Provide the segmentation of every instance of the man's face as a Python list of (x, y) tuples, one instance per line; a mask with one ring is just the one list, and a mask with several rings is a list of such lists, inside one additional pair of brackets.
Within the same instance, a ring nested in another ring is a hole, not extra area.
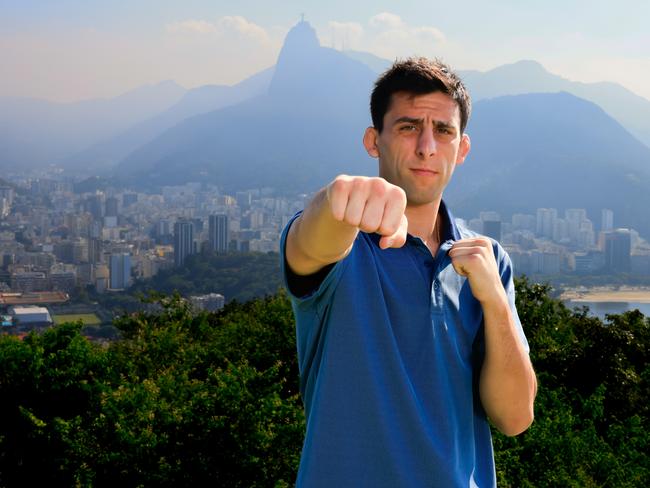
[(379, 176), (405, 190), (409, 207), (432, 203), (440, 198), (451, 177), (456, 166), (464, 161), (470, 147), (469, 136), (460, 133), (460, 113), (457, 103), (449, 96), (439, 91), (422, 95), (413, 95), (403, 92), (393, 94), (389, 109), (384, 118), (384, 127), (380, 134), (373, 128), (368, 128), (364, 137), (364, 144), (369, 154), (379, 159)]

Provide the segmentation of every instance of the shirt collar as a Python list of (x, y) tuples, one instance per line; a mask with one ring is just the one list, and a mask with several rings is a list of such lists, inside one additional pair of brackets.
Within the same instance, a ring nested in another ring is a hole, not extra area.
[[(449, 241), (456, 241), (461, 239), (459, 230), (456, 224), (455, 219), (445, 203), (441, 199), (438, 216), (441, 220), (440, 225), (441, 225), (440, 230), (441, 230), (440, 237), (440, 245)], [(414, 239), (419, 241), (420, 239), (408, 234), (406, 240), (410, 240)]]
[(454, 241), (460, 240), (461, 238), (455, 219), (450, 211), (444, 201), (441, 200), (440, 206), (438, 214), (439, 218), (442, 217), (441, 238), (441, 243), (449, 240)]

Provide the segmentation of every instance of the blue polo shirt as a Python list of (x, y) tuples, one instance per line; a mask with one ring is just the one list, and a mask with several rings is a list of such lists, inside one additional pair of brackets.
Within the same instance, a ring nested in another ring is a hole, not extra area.
[[(296, 319), (300, 385), (307, 420), (306, 433), (296, 485), (300, 487), (490, 487), (496, 485), (490, 429), (478, 395), (478, 381), (484, 350), (482, 307), (472, 295), (468, 281), (455, 272), (447, 253), (455, 240), (477, 235), (458, 225), (442, 202), (440, 212), (443, 223), (443, 241), (434, 258), (422, 240), (409, 235), (403, 248), (381, 250), (377, 234), (359, 233), (349, 255), (331, 268), (316, 287), (304, 296), (294, 295), (296, 275), (291, 275), (284, 258), (285, 240), (291, 221), (284, 230), (281, 243), (283, 273), (291, 298)], [(508, 256), (497, 242), (492, 241), (502, 280), (523, 344), (528, 347), (515, 307), (512, 267)]]

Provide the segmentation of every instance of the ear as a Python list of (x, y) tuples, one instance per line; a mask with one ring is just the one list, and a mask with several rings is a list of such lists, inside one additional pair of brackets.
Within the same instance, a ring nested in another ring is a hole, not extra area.
[(379, 151), (377, 145), (378, 131), (373, 127), (368, 127), (365, 131), (363, 138), (363, 144), (367, 152), (371, 157), (375, 158), (379, 158)]
[(461, 139), (457, 156), (456, 163), (458, 165), (462, 164), (467, 156), (470, 150), (471, 146), (471, 142), (469, 136), (465, 132), (461, 137)]

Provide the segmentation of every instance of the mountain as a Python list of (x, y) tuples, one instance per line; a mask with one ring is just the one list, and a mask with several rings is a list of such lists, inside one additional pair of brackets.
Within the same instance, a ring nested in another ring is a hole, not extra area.
[(650, 236), (650, 222), (645, 209), (650, 208), (650, 149), (641, 143), (599, 107), (592, 103), (564, 92), (554, 94), (531, 94), (501, 97), (477, 102), (467, 130), (471, 137), (472, 147), (467, 161), (458, 168), (445, 196), (458, 215), (470, 218), (478, 215), (480, 210), (497, 210), (507, 219), (513, 213), (534, 213), (537, 207), (586, 208), (592, 218), (597, 219), (602, 208), (614, 209), (618, 226), (633, 227), (646, 236)]
[(369, 94), (375, 75), (368, 67), (334, 50), (320, 46), (314, 30), (307, 22), (300, 22), (289, 32), (278, 59), (268, 92), (252, 99), (209, 113), (192, 117), (165, 132), (127, 157), (116, 169), (115, 174), (128, 181), (156, 185), (181, 183), (185, 181), (212, 181), (227, 189), (238, 189), (242, 187), (269, 186), (300, 191), (314, 189), (324, 181), (343, 171), (373, 171), (374, 165), (367, 163), (357, 164), (368, 159), (360, 143), (363, 129), (369, 124), (368, 106)]
[[(290, 31), (281, 52), (267, 93), (234, 105), (187, 119), (133, 153), (117, 167), (116, 174), (130, 184), (153, 185), (177, 184), (189, 181), (211, 181), (230, 191), (245, 188), (272, 186), (285, 190), (308, 191), (317, 189), (339, 173), (376, 175), (376, 162), (368, 157), (361, 144), (363, 129), (369, 124), (368, 105), (369, 94), (376, 74), (365, 65), (331, 49), (321, 47), (309, 23), (303, 22)], [(485, 99), (476, 102), (468, 130), (472, 140), (472, 150), (466, 163), (458, 169), (446, 196), (457, 215), (470, 218), (487, 209), (498, 211), (506, 218), (515, 212), (533, 212), (537, 207), (586, 208), (592, 217), (599, 215), (602, 208), (613, 208), (619, 225), (633, 227), (650, 237), (650, 225), (645, 210), (650, 207), (650, 150), (599, 106), (566, 92), (555, 93), (534, 93)]]
[(185, 94), (185, 89), (171, 81), (166, 81), (153, 85), (146, 85), (111, 99), (98, 99), (69, 103), (56, 103), (43, 100), (17, 97), (0, 97), (0, 168), (9, 169), (16, 167), (35, 167), (54, 163), (100, 140), (118, 132), (175, 104)]
[[(650, 101), (615, 83), (607, 82), (590, 83), (574, 82), (549, 72), (538, 62), (530, 60), (524, 60), (505, 65), (484, 72), (474, 70), (458, 71), (474, 101), (502, 96), (532, 93), (548, 93), (564, 91), (593, 102), (598, 105), (627, 128), (630, 132), (647, 146), (650, 147)], [(377, 73), (381, 73), (390, 66), (391, 62), (369, 53), (345, 50), (345, 54), (354, 59), (361, 61)]]
[(502, 66), (484, 73), (473, 71), (461, 73), (470, 92), (475, 100), (510, 95), (538, 92), (555, 92), (564, 91), (593, 102), (598, 105), (627, 128), (630, 132), (647, 146), (650, 147), (650, 101), (637, 95), (618, 84), (608, 82), (590, 83), (574, 82), (548, 72), (542, 65), (534, 61), (524, 60), (516, 63)]
[(187, 118), (238, 103), (242, 101), (264, 93), (268, 90), (275, 68), (271, 67), (248, 78), (233, 86), (219, 85), (208, 85), (189, 90), (185, 94), (178, 102), (166, 110), (148, 119), (126, 129), (116, 136), (98, 143), (60, 162), (66, 170), (72, 171), (109, 172), (116, 164), (138, 148), (149, 142), (168, 129), (178, 124)]
[(388, 60), (367, 52), (350, 50), (346, 50), (342, 52), (344, 54), (352, 59), (362, 62), (376, 73), (378, 74), (383, 72), (391, 66), (392, 62)]

